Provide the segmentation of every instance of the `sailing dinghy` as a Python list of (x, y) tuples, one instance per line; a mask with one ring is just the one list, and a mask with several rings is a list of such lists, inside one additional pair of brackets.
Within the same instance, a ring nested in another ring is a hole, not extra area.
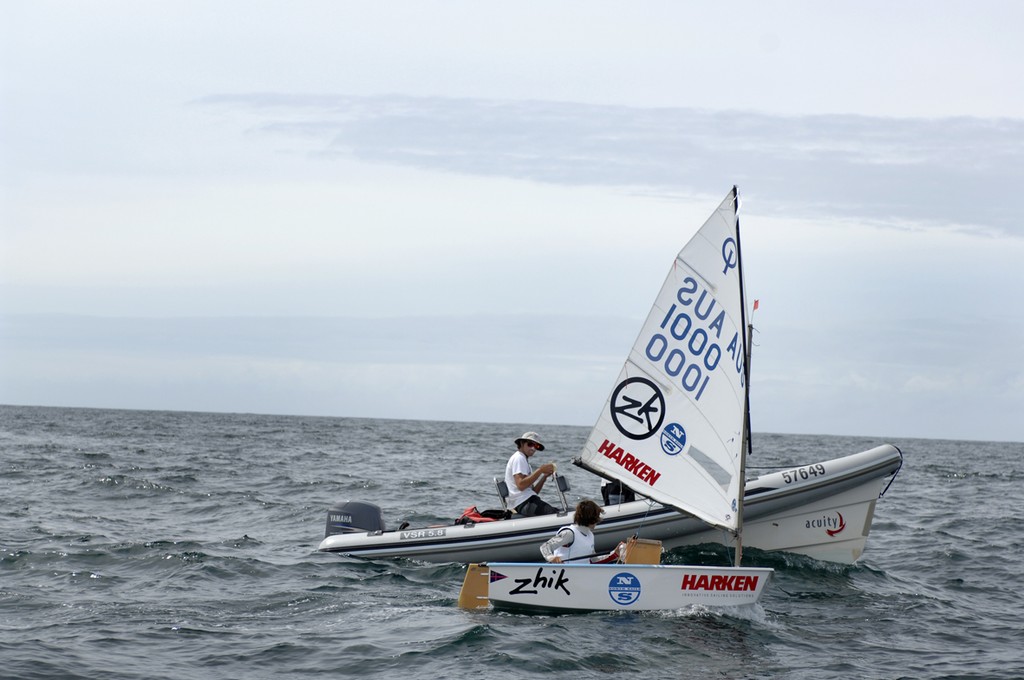
[(642, 564), (556, 564), (492, 563), (485, 565), (469, 564), (458, 606), (468, 609), (487, 607), (489, 603), (498, 608), (550, 613), (613, 610), (643, 611), (672, 610), (695, 606), (732, 607), (757, 604), (774, 570), (767, 568), (755, 568)]
[(678, 254), (583, 449), (579, 465), (597, 474), (627, 484), (636, 492), (691, 515), (735, 537), (735, 567), (701, 567), (670, 565), (631, 566), (578, 564), (489, 564), (487, 599), (492, 603), (519, 608), (564, 609), (675, 609), (687, 604), (731, 605), (756, 603), (773, 570), (741, 568), (745, 461), (749, 445), (749, 338), (738, 215), (739, 197), (736, 187)]
[[(902, 452), (887, 443), (863, 452), (787, 468), (744, 482), (748, 371), (747, 308), (742, 280), (737, 211), (738, 195), (735, 188), (677, 257), (576, 464), (602, 477), (620, 480), (637, 492), (637, 501), (607, 504), (595, 532), (595, 550), (606, 553), (634, 534), (662, 542), (666, 549), (711, 542), (737, 548), (743, 545), (769, 551), (785, 551), (849, 565), (862, 555), (877, 503), (902, 467)], [(451, 523), (436, 526), (386, 528), (379, 506), (353, 499), (328, 510), (326, 532), (318, 550), (371, 558), (405, 557), (434, 562), (532, 562), (538, 558), (538, 546), (571, 519), (571, 509), (562, 493), (563, 512), (553, 515)]]

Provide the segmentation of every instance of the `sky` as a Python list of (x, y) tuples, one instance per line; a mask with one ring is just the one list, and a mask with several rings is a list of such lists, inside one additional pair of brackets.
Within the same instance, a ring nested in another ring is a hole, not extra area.
[(868, 436), (897, 443), (907, 438), (1024, 441), (1024, 317), (1016, 311), (1024, 288), (1024, 214), (1015, 195), (1024, 184), (1024, 43), (1006, 26), (1024, 26), (1024, 5), (1017, 2), (415, 2), (0, 2), (0, 404), (422, 419), (543, 425), (593, 425), (675, 255), (735, 184), (740, 190), (747, 295), (758, 299), (750, 387), (754, 431)]

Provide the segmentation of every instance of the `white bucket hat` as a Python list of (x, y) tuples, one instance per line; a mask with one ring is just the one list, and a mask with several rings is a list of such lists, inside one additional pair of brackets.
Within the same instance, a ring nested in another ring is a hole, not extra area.
[(537, 433), (530, 431), (523, 434), (514, 441), (517, 447), (521, 446), (521, 442), (526, 441), (530, 441), (536, 444), (538, 450), (543, 451), (545, 447), (541, 442)]

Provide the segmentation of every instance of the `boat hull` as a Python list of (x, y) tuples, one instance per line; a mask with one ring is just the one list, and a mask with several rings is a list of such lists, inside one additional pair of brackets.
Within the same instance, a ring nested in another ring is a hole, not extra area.
[(494, 607), (503, 608), (548, 611), (572, 611), (619, 610), (636, 611), (673, 610), (697, 605), (713, 607), (753, 605), (758, 601), (773, 573), (773, 569), (666, 565), (612, 564), (608, 565), (579, 565), (508, 563), (489, 563), (487, 599)]
[[(747, 483), (744, 505), (743, 547), (790, 552), (841, 563), (853, 563), (863, 554), (876, 502), (902, 466), (902, 454), (895, 446), (883, 445), (864, 452), (765, 475)], [(572, 519), (564, 514), (512, 519), (486, 523), (338, 534), (326, 537), (320, 544), (318, 550), (374, 558), (406, 557), (433, 562), (535, 562), (539, 556), (539, 545)], [(632, 535), (663, 542), (666, 548), (705, 543), (732, 544), (732, 536), (725, 531), (709, 529), (703, 521), (657, 503), (643, 500), (604, 507), (604, 514), (595, 531), (595, 549), (604, 553)]]

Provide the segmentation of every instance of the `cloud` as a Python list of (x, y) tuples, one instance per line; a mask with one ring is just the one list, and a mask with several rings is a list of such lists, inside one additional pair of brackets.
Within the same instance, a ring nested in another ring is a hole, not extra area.
[[(160, 174), (128, 161), (116, 145), (104, 160), (117, 172), (96, 174), (87, 162), (71, 174), (33, 175), (18, 192), (13, 218), (4, 224), (7, 260), (0, 287), (7, 313), (0, 328), (0, 402), (590, 424), (640, 321), (590, 316), (644, 314), (667, 261), (733, 182), (744, 190), (747, 282), (762, 301), (754, 363), (757, 428), (788, 432), (903, 433), (926, 436), (1018, 439), (1021, 371), (1011, 360), (1024, 337), (1022, 321), (1006, 313), (1005, 291), (1014, 291), (1024, 244), (1011, 192), (1022, 179), (1022, 122), (1008, 119), (901, 119), (855, 116), (782, 116), (753, 112), (431, 97), (241, 94), (194, 100), (182, 128), (150, 150)], [(191, 152), (160, 158), (182, 139)], [(40, 316), (70, 312), (98, 317)]]
[(712, 111), (689, 108), (639, 108), (559, 102), (399, 96), (296, 95), (265, 93), (208, 96), (193, 104), (245, 114), (248, 134), (290, 144), (294, 150), (327, 159), (336, 157), (472, 175), (505, 177), (552, 184), (620, 186), (642, 191), (716, 196), (731, 183), (754, 186), (761, 211), (806, 219), (848, 217), (900, 226), (910, 223), (996, 235), (1023, 235), (1024, 224), (1009, 197), (1024, 180), (1024, 120), (975, 118), (905, 119), (844, 115), (786, 116), (740, 111)]

